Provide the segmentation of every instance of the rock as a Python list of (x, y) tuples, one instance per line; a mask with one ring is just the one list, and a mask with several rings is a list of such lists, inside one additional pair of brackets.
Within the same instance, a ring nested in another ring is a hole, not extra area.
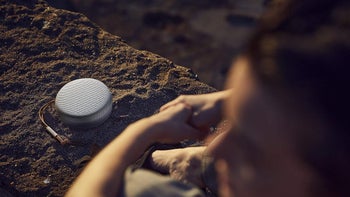
[[(69, 9), (78, 11), (84, 14), (90, 19), (109, 32), (121, 36), (132, 46), (138, 49), (143, 49), (154, 52), (170, 59), (179, 65), (183, 65), (192, 69), (198, 74), (199, 79), (207, 84), (219, 89), (224, 89), (225, 80), (233, 59), (240, 54), (255, 28), (255, 20), (259, 18), (261, 14), (265, 9), (264, 0), (219, 0), (213, 1), (203, 0), (199, 1), (179, 0), (91, 0), (64, 0), (69, 2), (65, 6), (71, 5)], [(64, 1), (50, 0), (49, 2), (55, 7), (57, 3)]]
[[(96, 154), (96, 147), (103, 147), (120, 133), (129, 124), (139, 119), (156, 113), (160, 106), (182, 94), (198, 94), (216, 91), (215, 89), (199, 81), (196, 75), (190, 69), (176, 65), (169, 60), (150, 52), (137, 50), (131, 47), (120, 38), (104, 31), (81, 14), (53, 8), (43, 1), (39, 0), (0, 0), (0, 107), (1, 111), (0, 128), (0, 172), (1, 190), (9, 191), (16, 196), (62, 196), (68, 188), (81, 169), (82, 162), (75, 162)], [(95, 78), (105, 83), (113, 93), (113, 109), (111, 117), (102, 125), (96, 128), (85, 130), (69, 128), (62, 123), (53, 107), (49, 107), (44, 115), (51, 127), (71, 140), (73, 144), (61, 145), (47, 133), (38, 118), (38, 111), (46, 103), (55, 98), (57, 93), (62, 86), (72, 80), (86, 77)]]

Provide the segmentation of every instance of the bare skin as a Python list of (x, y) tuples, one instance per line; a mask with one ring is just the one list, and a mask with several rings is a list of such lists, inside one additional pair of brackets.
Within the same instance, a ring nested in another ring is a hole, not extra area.
[[(298, 154), (295, 140), (297, 132), (310, 132), (310, 128), (318, 132), (325, 126), (319, 123), (324, 121), (319, 117), (302, 110), (306, 106), (300, 106), (298, 102), (289, 103), (286, 105), (282, 97), (275, 97), (262, 86), (257, 83), (249, 68), (249, 60), (242, 58), (236, 62), (228, 84), (230, 89), (234, 89), (234, 96), (224, 99), (224, 117), (228, 122), (230, 130), (217, 137), (207, 147), (201, 147), (197, 149), (190, 149), (174, 150), (166, 152), (154, 152), (152, 156), (154, 162), (153, 166), (161, 171), (169, 171), (170, 176), (183, 181), (191, 181), (199, 185), (202, 185), (195, 177), (191, 177), (192, 169), (195, 169), (200, 156), (203, 152), (203, 148), (212, 155), (216, 161), (220, 196), (226, 197), (237, 196), (243, 196), (247, 197), (262, 196), (276, 197), (282, 196), (291, 197), (296, 196), (305, 197), (310, 196), (310, 187), (314, 185), (317, 178), (311, 168), (304, 163)], [(199, 99), (191, 99), (196, 97), (184, 96), (164, 106), (159, 114), (138, 121), (131, 125), (119, 136), (114, 140), (92, 160), (70, 189), (66, 196), (116, 196), (120, 190), (120, 187), (125, 170), (131, 164), (152, 144), (156, 142), (163, 143), (176, 143), (185, 139), (202, 139), (206, 134), (207, 127), (217, 120), (211, 116), (205, 115), (207, 111), (216, 110), (215, 104), (207, 105)], [(218, 99), (213, 99), (214, 104)], [(195, 175), (198, 173), (193, 170)]]
[(310, 188), (315, 189), (317, 181), (317, 176), (313, 170), (304, 162), (299, 153), (297, 140), (298, 138), (298, 133), (315, 132), (319, 134), (323, 127), (321, 117), (310, 113), (311, 106), (303, 106), (294, 97), (292, 101), (288, 95), (280, 95), (277, 97), (257, 81), (250, 69), (250, 61), (242, 56), (235, 64), (231, 72), (230, 78), (227, 82), (227, 87), (235, 89), (235, 96), (228, 99), (224, 104), (225, 114), (226, 119), (231, 120), (231, 130), (216, 138), (208, 147), (208, 151), (215, 157), (218, 176), (219, 188), (220, 196), (225, 197), (239, 196), (250, 197), (261, 196), (278, 197), (280, 196), (291, 197), (297, 196), (302, 197), (312, 196)]
[(123, 176), (126, 169), (129, 165), (136, 161), (149, 146), (155, 142), (164, 143), (176, 143), (185, 139), (196, 139), (203, 138), (205, 134), (195, 129), (187, 124), (191, 114), (191, 109), (186, 105), (180, 103), (171, 107), (155, 115), (136, 122), (127, 127), (123, 133), (114, 140), (95, 157), (88, 165), (82, 173), (77, 179), (66, 195), (67, 196), (92, 196), (96, 197), (101, 196), (116, 196), (120, 191)]
[[(310, 127), (316, 130), (320, 130), (325, 125), (320, 125), (317, 116), (309, 115), (306, 111), (300, 110), (305, 108), (298, 106), (300, 102), (290, 103), (284, 106), (284, 101), (277, 101), (261, 86), (257, 84), (254, 77), (249, 69), (249, 62), (245, 59), (241, 58), (235, 64), (227, 84), (229, 88), (235, 90), (235, 95), (227, 99), (224, 103), (224, 117), (228, 122), (229, 131), (225, 132), (217, 137), (212, 141), (203, 149), (208, 153), (215, 157), (218, 176), (219, 188), (220, 196), (226, 197), (237, 196), (245, 196), (249, 197), (260, 196), (309, 196), (309, 188), (315, 181), (315, 175), (312, 170), (303, 162), (296, 152), (295, 141), (295, 131), (300, 131), (311, 132), (307, 130)], [(160, 166), (162, 170), (168, 170), (170, 175), (176, 179), (188, 181), (201, 186), (199, 182), (193, 178), (197, 174), (192, 172), (192, 168), (187, 166), (189, 158), (198, 158), (203, 152), (190, 151), (190, 149), (176, 149), (171, 151), (156, 152), (152, 154), (152, 158), (155, 163), (156, 169)], [(171, 168), (171, 164), (173, 160), (178, 161), (177, 172), (182, 174), (172, 174)], [(192, 173), (193, 177), (186, 176)], [(249, 146), (247, 150), (247, 141)]]
[[(184, 182), (189, 182), (196, 185), (201, 188), (203, 188), (204, 184), (201, 178), (201, 168), (200, 168), (202, 157), (206, 149), (206, 146), (201, 146), (199, 147), (189, 147), (181, 149), (163, 150), (156, 150), (151, 156), (150, 160), (153, 169), (162, 173), (168, 174), (175, 179)], [(184, 103), (192, 107), (193, 113), (190, 119), (191, 125), (203, 131), (208, 131), (212, 125), (217, 125), (222, 118), (222, 106), (224, 101), (231, 96), (233, 91), (231, 88), (227, 90), (208, 94), (196, 95), (182, 95), (166, 104), (161, 107), (159, 111), (163, 111), (171, 107), (180, 103)]]
[(181, 149), (161, 150), (155, 151), (151, 156), (151, 164), (152, 168), (160, 172), (169, 174), (173, 178), (177, 180), (181, 181), (185, 183), (189, 182), (203, 188), (204, 184), (201, 178), (201, 162), (204, 152), (206, 148), (204, 145), (199, 147), (189, 147)]
[(221, 121), (222, 117), (222, 106), (225, 100), (231, 96), (233, 91), (231, 88), (227, 90), (208, 94), (196, 95), (182, 95), (166, 104), (161, 107), (160, 112), (172, 106), (180, 103), (184, 103), (191, 106), (193, 113), (190, 119), (190, 124), (196, 128), (203, 130), (208, 130), (212, 126), (217, 124)]
[[(67, 193), (67, 196), (75, 196), (78, 194), (84, 196), (115, 196), (120, 190), (121, 179), (126, 168), (136, 160), (152, 144), (156, 142), (167, 143), (176, 143), (185, 139), (199, 139), (205, 136), (210, 126), (217, 123), (221, 118), (221, 106), (224, 100), (231, 94), (231, 90), (202, 95), (183, 95), (161, 107), (160, 113), (151, 117), (143, 119), (131, 125), (119, 136), (114, 140), (97, 156), (92, 160)], [(154, 169), (164, 173), (168, 173), (175, 179), (185, 182), (191, 182), (202, 188), (203, 184), (200, 177), (199, 168), (201, 156), (206, 147), (193, 148), (164, 151), (155, 151), (152, 155), (152, 164)]]

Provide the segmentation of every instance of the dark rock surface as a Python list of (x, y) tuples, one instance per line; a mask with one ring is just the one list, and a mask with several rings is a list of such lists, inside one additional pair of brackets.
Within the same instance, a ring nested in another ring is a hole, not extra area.
[[(181, 94), (197, 94), (215, 91), (215, 89), (200, 82), (190, 69), (179, 66), (164, 58), (150, 52), (137, 50), (129, 46), (120, 38), (110, 34), (101, 29), (81, 14), (49, 7), (44, 1), (36, 0), (0, 0), (0, 110), (1, 114), (0, 125), (0, 192), (5, 195), (24, 196), (62, 196), (74, 179), (91, 158), (102, 148), (132, 122), (155, 113), (160, 106)], [(38, 111), (43, 105), (53, 99), (62, 86), (72, 80), (87, 77), (95, 78), (105, 83), (110, 89), (113, 95), (113, 110), (110, 118), (100, 127), (86, 130), (69, 128), (61, 123), (53, 107), (49, 108), (45, 116), (50, 125), (60, 134), (69, 138), (73, 143), (66, 145), (61, 145), (45, 131), (38, 117)], [(169, 18), (168, 20), (178, 22), (179, 18)]]
[(52, 5), (66, 9), (77, 11), (84, 14), (91, 20), (95, 22), (105, 30), (115, 35), (119, 35), (135, 48), (151, 51), (156, 53), (171, 60), (176, 64), (191, 68), (198, 76), (200, 80), (218, 89), (223, 89), (225, 80), (227, 74), (233, 58), (239, 53), (254, 29), (256, 19), (259, 18), (265, 7), (267, 0), (217, 0), (213, 1), (203, 0), (198, 1), (194, 0), (84, 0), (49, 0)]

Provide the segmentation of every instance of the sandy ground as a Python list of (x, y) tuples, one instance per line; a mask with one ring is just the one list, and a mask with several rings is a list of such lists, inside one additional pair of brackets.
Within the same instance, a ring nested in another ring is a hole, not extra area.
[[(0, 112), (0, 196), (62, 196), (74, 179), (93, 156), (110, 141), (120, 133), (130, 123), (144, 117), (155, 113), (160, 106), (181, 94), (197, 94), (215, 91), (215, 89), (199, 81), (196, 74), (189, 68), (178, 66), (171, 61), (153, 53), (137, 50), (131, 47), (120, 38), (104, 31), (81, 14), (52, 8), (42, 1), (38, 0), (0, 0)], [(110, 118), (102, 125), (97, 128), (89, 129), (75, 129), (67, 127), (60, 121), (53, 106), (45, 113), (45, 117), (51, 126), (59, 133), (69, 138), (73, 143), (66, 145), (61, 145), (45, 131), (38, 118), (38, 110), (46, 103), (53, 99), (61, 87), (69, 81), (86, 77), (90, 77), (98, 79), (105, 83), (110, 89), (113, 95), (113, 110)]]

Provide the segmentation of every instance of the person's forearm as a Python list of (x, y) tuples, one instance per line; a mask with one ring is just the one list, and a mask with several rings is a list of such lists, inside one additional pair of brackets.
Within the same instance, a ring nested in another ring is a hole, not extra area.
[(154, 129), (148, 124), (144, 124), (144, 119), (138, 122), (131, 125), (126, 129), (125, 129), (121, 135), (114, 140), (93, 159), (86, 168), (73, 185), (73, 186), (69, 191), (66, 196), (117, 196), (123, 179), (126, 168), (140, 157), (145, 150), (154, 142), (154, 137), (151, 132), (146, 131)]
[(117, 196), (120, 191), (121, 185), (124, 175), (124, 173), (128, 166), (136, 161), (150, 145), (156, 142), (163, 143), (177, 143), (185, 139), (198, 139), (202, 137), (203, 133), (191, 127), (187, 123), (192, 111), (184, 104), (178, 104), (162, 112), (147, 118), (145, 118), (134, 123), (127, 128), (92, 160), (77, 179), (70, 190), (68, 192), (66, 196), (98, 196)]
[(225, 90), (213, 93), (211, 94), (215, 95), (217, 101), (221, 106), (223, 102), (232, 95), (233, 91), (233, 89), (229, 89)]

